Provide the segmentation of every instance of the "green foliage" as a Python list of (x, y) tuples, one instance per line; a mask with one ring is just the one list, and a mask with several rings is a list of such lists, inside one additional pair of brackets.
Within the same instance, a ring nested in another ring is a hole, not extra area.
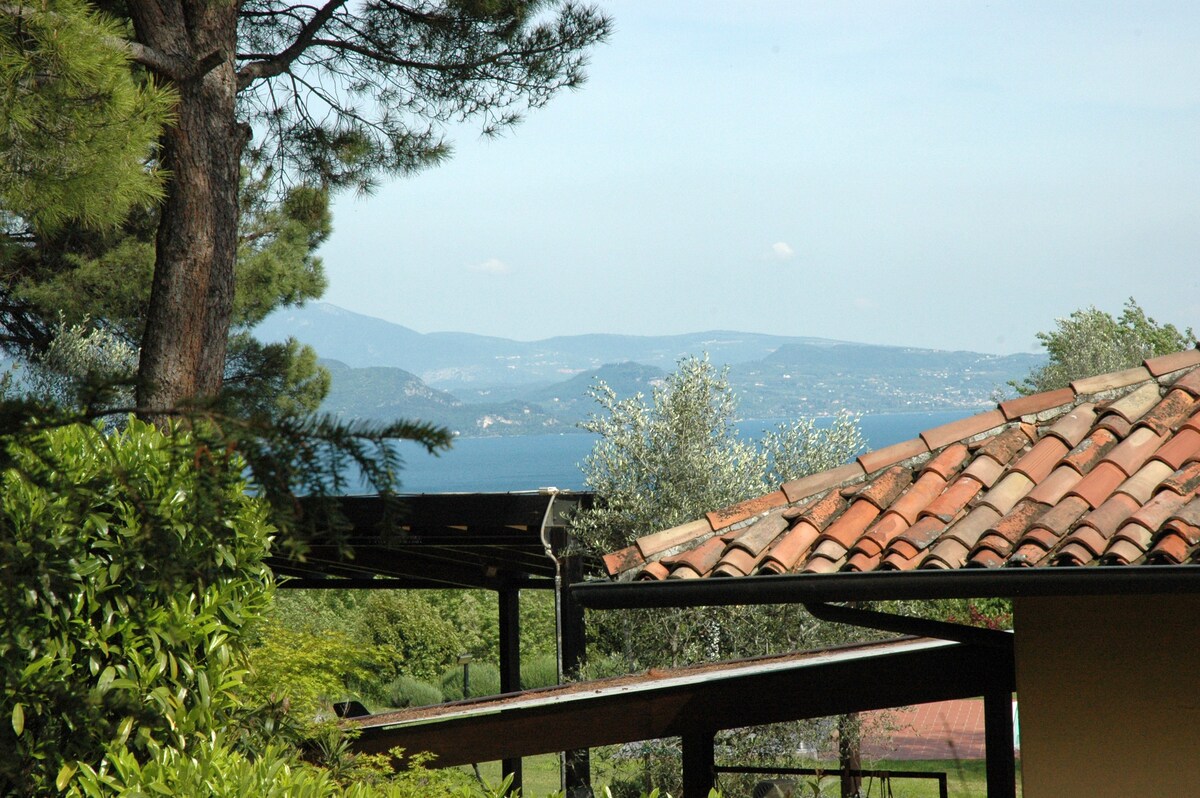
[(501, 690), (499, 667), (490, 663), (480, 663), (472, 662), (469, 666), (469, 695), (464, 696), (464, 677), (463, 666), (459, 665), (446, 669), (441, 676), (441, 690), (447, 700), (459, 700), (465, 698), (474, 698), (500, 694)]
[(535, 657), (524, 657), (521, 666), (521, 689), (531, 689), (552, 686), (558, 684), (558, 669), (557, 656), (553, 654), (542, 654)]
[(1067, 318), (1057, 320), (1055, 330), (1037, 333), (1037, 337), (1049, 356), (1047, 364), (1036, 369), (1020, 383), (1011, 383), (1023, 395), (1063, 388), (1076, 379), (1121, 370), (1139, 365), (1145, 359), (1179, 351), (1196, 345), (1196, 336), (1190, 327), (1182, 331), (1171, 324), (1160, 324), (1148, 316), (1134, 299), (1130, 297), (1118, 319), (1092, 306), (1072, 312)]
[(454, 662), (463, 649), (455, 626), (440, 614), (415, 591), (371, 591), (361, 603), (361, 611), (353, 620), (355, 627), (354, 637), (365, 645), (396, 653), (394, 660), (377, 671), (378, 676), (388, 679), (402, 671), (415, 678), (427, 681), (435, 680), (450, 662)]
[(495, 798), (503, 793), (471, 783), (466, 775), (454, 770), (427, 770), (425, 757), (416, 757), (411, 768), (394, 774), (384, 757), (368, 758), (352, 771), (350, 780), (336, 778), (336, 769), (312, 766), (297, 760), (293, 751), (271, 746), (251, 756), (227, 744), (220, 735), (199, 739), (188, 752), (169, 747), (157, 748), (149, 760), (141, 761), (126, 750), (114, 749), (98, 767), (82, 764), (66, 794), (71, 798), (143, 798), (150, 795), (201, 796), (208, 798), (428, 798)]
[(107, 393), (109, 402), (128, 405), (132, 400), (131, 381), (136, 370), (137, 352), (128, 342), (106, 329), (83, 324), (67, 325), (61, 321), (55, 328), (52, 339), (46, 349), (31, 360), (24, 371), (22, 384), (30, 393), (47, 401), (69, 407), (81, 407), (94, 400), (97, 385)]
[[(133, 212), (119, 229), (40, 231), (19, 244), (0, 247), (0, 282), (16, 301), (23, 321), (9, 345), (53, 382), (55, 397), (68, 398), (100, 379), (128, 382), (138, 367), (136, 344), (143, 335), (155, 255), (154, 232), (159, 212), (153, 208)], [(227, 357), (226, 383), (244, 407), (241, 413), (301, 414), (315, 412), (328, 392), (331, 380), (312, 348), (290, 340), (282, 343), (260, 344), (247, 330), (274, 309), (318, 298), (325, 289), (325, 276), (315, 252), (332, 231), (327, 192), (304, 185), (293, 187), (272, 201), (269, 172), (245, 173), (243, 180), (234, 316)], [(108, 361), (121, 367), (119, 374), (110, 366), (97, 371), (66, 367), (54, 348), (78, 348), (79, 339), (87, 339), (93, 351), (101, 340), (113, 354)]]
[(598, 494), (598, 507), (575, 520), (574, 531), (592, 551), (608, 552), (629, 544), (635, 537), (697, 519), (705, 512), (774, 490), (783, 481), (847, 461), (866, 445), (854, 416), (840, 415), (828, 429), (819, 429), (813, 421), (799, 421), (767, 434), (761, 446), (739, 437), (736, 428), (736, 399), (727, 380), (727, 369), (718, 372), (706, 359), (685, 358), (646, 403), (641, 394), (622, 401), (605, 383), (598, 383), (590, 392), (602, 411), (580, 426), (601, 437), (584, 464), (585, 484)]
[[(623, 400), (601, 383), (592, 392), (602, 411), (583, 427), (601, 436), (584, 466), (586, 484), (597, 492), (597, 506), (573, 519), (573, 530), (586, 547), (599, 554), (629, 545), (636, 537), (702, 517), (705, 512), (775, 490), (781, 482), (844, 463), (860, 451), (865, 443), (854, 416), (842, 414), (826, 429), (810, 421), (799, 421), (767, 434), (761, 444), (739, 438), (735, 426), (736, 401), (724, 371), (718, 372), (706, 359), (688, 358), (654, 391), (650, 404), (641, 396)], [(616, 673), (781, 652), (845, 641), (861, 632), (820, 624), (795, 606), (731, 607), (631, 611), (588, 614), (591, 649), (588, 676)], [(671, 790), (679, 788), (679, 748), (674, 741), (654, 741), (618, 749), (612, 757), (638, 760), (642, 788), (654, 783)], [(731, 735), (726, 743), (735, 759), (749, 759), (781, 745), (795, 751), (800, 741), (813, 737), (812, 725), (788, 724), (775, 727), (769, 735)], [(620, 786), (628, 793), (639, 788), (637, 781)]]
[[(611, 22), (592, 8), (572, 3), (508, 0), (451, 2), (371, 4), (329, 8), (318, 42), (310, 45), (285, 80), (255, 79), (243, 92), (243, 105), (251, 122), (263, 131), (254, 141), (255, 155), (289, 173), (316, 177), (325, 185), (370, 190), (380, 174), (407, 174), (442, 161), (450, 152), (437, 130), (447, 124), (477, 119), (489, 135), (517, 122), (525, 109), (543, 106), (557, 91), (582, 84), (586, 49), (607, 36)], [(301, 31), (313, 12), (263, 0), (244, 6), (254, 14), (243, 17), (238, 33), (241, 50), (274, 54), (303, 39)]]
[(52, 230), (73, 221), (90, 227), (118, 224), (133, 207), (151, 202), (162, 195), (161, 176), (146, 165), (162, 127), (169, 120), (173, 96), (131, 70), (127, 52), (119, 43), (125, 32), (121, 24), (94, 11), (78, 0), (54, 0), (0, 13), (0, 115), (6, 122), (0, 129), (0, 210), (26, 219), (37, 229)]
[(286, 703), (290, 713), (305, 725), (329, 717), (331, 703), (354, 697), (347, 686), (353, 682), (366, 680), (374, 669), (379, 667), (387, 657), (388, 651), (366, 649), (329, 630), (314, 632), (287, 628), (277, 622), (269, 622), (257, 631), (255, 644), (249, 650), (250, 672), (247, 694), (258, 704)]
[(194, 436), (178, 429), (168, 434), (132, 419), (123, 431), (106, 435), (94, 426), (78, 424), (5, 439), (0, 506), (0, 562), (5, 563), (5, 578), (0, 586), (0, 663), (4, 715), (14, 722), (0, 725), (0, 794), (47, 795), (63, 769), (78, 761), (97, 763), (107, 746), (142, 758), (167, 746), (184, 751), (235, 713), (244, 672), (239, 637), (244, 627), (264, 611), (272, 591), (271, 575), (262, 563), (272, 530), (262, 502), (246, 494), (241, 462), (235, 455), (205, 450)]
[(241, 194), (241, 212), (235, 298), (234, 325), (241, 327), (251, 327), (259, 323), (273, 310), (281, 306), (293, 306), (321, 296), (327, 288), (322, 263), (315, 253), (333, 231), (327, 190), (306, 185), (292, 186), (277, 203), (270, 201), (270, 173), (245, 177)]
[(407, 676), (399, 676), (379, 690), (380, 699), (386, 707), (400, 708), (424, 706), (429, 706), (443, 702), (445, 698), (439, 686)]

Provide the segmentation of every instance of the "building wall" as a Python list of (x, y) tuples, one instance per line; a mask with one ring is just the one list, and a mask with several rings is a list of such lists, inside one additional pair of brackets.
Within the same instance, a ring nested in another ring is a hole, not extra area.
[(1023, 795), (1027, 798), (1095, 798), (1099, 796), (1167, 796), (1200, 795), (1200, 596), (1164, 596), (1022, 598), (1015, 601), (1016, 667), (1020, 715)]

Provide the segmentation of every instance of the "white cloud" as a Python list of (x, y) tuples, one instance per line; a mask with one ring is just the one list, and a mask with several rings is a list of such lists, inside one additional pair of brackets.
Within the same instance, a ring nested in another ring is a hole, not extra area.
[(507, 275), (512, 273), (512, 268), (503, 261), (497, 258), (490, 258), (481, 263), (475, 264), (469, 267), (471, 271), (484, 274), (497, 275)]
[(781, 261), (791, 260), (795, 255), (795, 250), (786, 242), (781, 241), (774, 243), (771, 247), (771, 257), (776, 260)]
[(876, 301), (869, 298), (860, 296), (853, 299), (853, 304), (857, 309), (864, 310), (872, 310), (877, 308), (878, 304)]

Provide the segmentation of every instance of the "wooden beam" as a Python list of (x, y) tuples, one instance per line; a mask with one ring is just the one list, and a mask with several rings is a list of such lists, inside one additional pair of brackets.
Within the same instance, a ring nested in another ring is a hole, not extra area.
[(357, 749), (369, 752), (385, 751), (395, 746), (435, 753), (439, 765), (462, 764), (688, 734), (696, 728), (727, 729), (973, 696), (1014, 689), (1013, 662), (1000, 651), (961, 644), (944, 644), (929, 647), (890, 651), (854, 659), (823, 659), (784, 669), (752, 670), (729, 677), (700, 676), (694, 680), (677, 679), (661, 686), (596, 692), (588, 690), (563, 695), (559, 700), (523, 703), (510, 700), (492, 707), (483, 701), (477, 715), (442, 716), (389, 728), (384, 720), (363, 719)]

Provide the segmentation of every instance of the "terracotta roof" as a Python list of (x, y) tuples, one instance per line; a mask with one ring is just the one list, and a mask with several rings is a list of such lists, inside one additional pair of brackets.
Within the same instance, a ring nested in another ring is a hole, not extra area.
[(861, 455), (849, 465), (788, 482), (770, 494), (708, 513), (703, 519), (647, 536), (603, 559), (611, 577), (622, 579), (659, 579), (894, 570), (1200, 563), (1200, 351), (1193, 349), (1145, 361), (1140, 367), (1075, 381), (1071, 387), (1003, 402), (995, 409), (925, 431), (912, 440)]

